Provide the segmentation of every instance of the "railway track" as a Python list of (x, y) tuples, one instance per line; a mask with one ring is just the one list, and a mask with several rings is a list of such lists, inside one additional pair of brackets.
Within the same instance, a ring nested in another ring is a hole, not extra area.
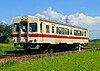
[[(59, 51), (52, 53), (39, 53), (25, 54), (15, 54), (17, 53), (13, 54), (15, 53), (11, 54), (8, 54), (0, 55), (0, 60), (3, 59), (16, 58), (23, 58), (21, 59), (25, 58), (25, 59), (29, 58), (27, 59), (31, 58), (35, 59), (36, 58), (48, 57), (54, 55), (67, 54), (76, 53), (74, 52), (79, 52), (79, 50), (72, 50), (70, 51)], [(92, 48), (84, 48), (86, 49), (82, 49), (81, 52), (83, 52)]]
[(15, 57), (24, 56), (20, 54), (3, 54), (5, 55), (0, 55), (0, 59), (9, 58), (11, 57)]

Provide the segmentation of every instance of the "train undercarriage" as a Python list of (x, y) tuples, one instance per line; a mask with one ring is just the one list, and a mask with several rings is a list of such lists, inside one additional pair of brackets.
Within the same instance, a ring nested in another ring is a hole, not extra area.
[(25, 51), (29, 50), (38, 51), (46, 53), (47, 52), (61, 51), (75, 50), (80, 48), (79, 47), (82, 49), (84, 46), (84, 45), (87, 46), (88, 44), (87, 43), (83, 44), (76, 43), (72, 44), (68, 44), (64, 43), (57, 44), (43, 43), (14, 43), (14, 47), (17, 48), (17, 44), (18, 45), (22, 46)]

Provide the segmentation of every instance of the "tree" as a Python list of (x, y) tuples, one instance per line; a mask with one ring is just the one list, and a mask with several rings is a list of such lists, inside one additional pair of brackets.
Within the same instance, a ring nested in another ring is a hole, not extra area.
[(9, 41), (10, 36), (11, 37), (12, 30), (12, 26), (10, 25), (5, 24), (1, 23), (0, 24), (0, 43), (8, 43)]

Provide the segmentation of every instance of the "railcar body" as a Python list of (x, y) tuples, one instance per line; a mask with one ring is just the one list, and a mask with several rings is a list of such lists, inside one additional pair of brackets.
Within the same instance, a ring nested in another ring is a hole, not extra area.
[(25, 48), (26, 49), (40, 49), (41, 44), (42, 45), (51, 44), (62, 44), (71, 45), (76, 44), (74, 45), (81, 44), (87, 44), (88, 42), (88, 30), (84, 28), (74, 27), (76, 26), (71, 26), (66, 24), (62, 24), (58, 23), (45, 20), (42, 20), (37, 17), (33, 16), (18, 16), (20, 17), (13, 18), (13, 30), (14, 30), (12, 35), (13, 37), (14, 42), (14, 46), (17, 46), (15, 45), (19, 44)]

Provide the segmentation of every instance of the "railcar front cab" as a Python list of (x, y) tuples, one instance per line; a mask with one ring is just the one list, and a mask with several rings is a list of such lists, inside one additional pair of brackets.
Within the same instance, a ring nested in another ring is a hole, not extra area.
[[(24, 16), (19, 16), (21, 17), (17, 17), (13, 19), (13, 25), (14, 23), (13, 30), (14, 28), (13, 35), (12, 34), (14, 42), (14, 47), (17, 47), (18, 43), (21, 47), (22, 45), (24, 49), (39, 49), (39, 45), (37, 43), (38, 37), (34, 36), (34, 32), (36, 35), (38, 32), (38, 27), (37, 29), (39, 20), (37, 17), (35, 17), (31, 16), (33, 17), (29, 16), (30, 17)], [(34, 46), (33, 44), (34, 42)]]

